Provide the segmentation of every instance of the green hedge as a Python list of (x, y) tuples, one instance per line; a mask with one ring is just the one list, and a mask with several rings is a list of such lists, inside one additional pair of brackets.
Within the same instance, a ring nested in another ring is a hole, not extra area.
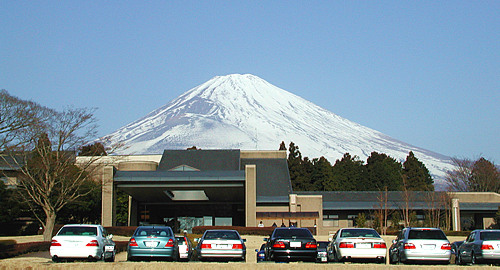
[(230, 230), (234, 230), (238, 231), (240, 235), (256, 235), (267, 236), (271, 235), (271, 234), (275, 228), (273, 227), (254, 227), (232, 226), (197, 226), (192, 229), (193, 234), (202, 234), (207, 230), (221, 229)]
[[(33, 252), (42, 251), (48, 251), (50, 247), (51, 242), (30, 242), (26, 243), (22, 243), (18, 244), (19, 243), (5, 245), (1, 245), (0, 248), (0, 259), (13, 257), (18, 256), (22, 254)], [(12, 241), (16, 242), (13, 240), (6, 240), (8, 241)]]
[(137, 227), (138, 226), (114, 226), (112, 227), (105, 227), (109, 235), (110, 234), (131, 237)]

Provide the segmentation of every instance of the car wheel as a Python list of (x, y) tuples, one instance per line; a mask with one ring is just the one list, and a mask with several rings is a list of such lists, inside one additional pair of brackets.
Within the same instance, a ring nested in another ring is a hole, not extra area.
[(53, 262), (57, 263), (61, 261), (57, 256), (53, 256), (52, 259)]
[(473, 265), (478, 263), (476, 256), (474, 252), (472, 252), (471, 257), (471, 264)]
[(135, 261), (135, 258), (131, 256), (127, 256), (127, 261)]
[(115, 260), (115, 254), (114, 252), (110, 258), (105, 258), (104, 256), (104, 261), (107, 262), (114, 262)]
[(386, 260), (386, 259), (387, 258), (383, 257), (379, 259), (379, 263), (384, 264)]
[(461, 265), (462, 264), (460, 255), (458, 253), (455, 257), (455, 264), (457, 265)]

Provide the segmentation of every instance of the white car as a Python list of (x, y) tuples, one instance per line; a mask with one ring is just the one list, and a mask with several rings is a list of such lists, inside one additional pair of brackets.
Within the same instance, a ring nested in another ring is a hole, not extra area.
[(370, 228), (345, 228), (337, 231), (327, 248), (327, 255), (330, 261), (346, 261), (358, 259), (372, 259), (384, 264), (387, 248), (385, 242), (375, 230)]
[(112, 240), (112, 235), (108, 235), (105, 229), (101, 225), (79, 224), (67, 224), (69, 225), (64, 225), (52, 239), (50, 249), (50, 255), (53, 261), (58, 262), (64, 259), (87, 259), (94, 261), (103, 259), (106, 261), (114, 261), (116, 252), (115, 251), (115, 244)]

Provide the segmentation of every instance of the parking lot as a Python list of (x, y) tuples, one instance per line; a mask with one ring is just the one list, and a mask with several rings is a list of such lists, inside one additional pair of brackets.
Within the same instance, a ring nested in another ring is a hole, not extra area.
[[(391, 265), (368, 263), (330, 263), (326, 264), (312, 263), (276, 263), (272, 262), (256, 263), (256, 254), (255, 249), (259, 248), (263, 241), (264, 236), (242, 236), (246, 239), (247, 251), (247, 259), (245, 263), (241, 262), (231, 262), (227, 263), (221, 262), (164, 262), (160, 261), (142, 262), (126, 262), (126, 252), (117, 253), (116, 261), (112, 263), (96, 262), (85, 262), (81, 261), (62, 263), (53, 263), (48, 252), (39, 252), (23, 255), (18, 257), (0, 260), (0, 269), (108, 269), (157, 269), (161, 268), (184, 269), (267, 269), (301, 269), (301, 270), (314, 269), (420, 269), (498, 269), (498, 267), (486, 265), (473, 266), (439, 265)], [(41, 236), (34, 236), (30, 237), (21, 237), (15, 240), (19, 242), (41, 241)], [(396, 237), (393, 236), (385, 236), (384, 239), (388, 244)], [(450, 242), (462, 240), (465, 237), (449, 237)], [(116, 236), (113, 238), (117, 241), (128, 240), (128, 237)], [(328, 236), (318, 236), (317, 240), (327, 241)]]

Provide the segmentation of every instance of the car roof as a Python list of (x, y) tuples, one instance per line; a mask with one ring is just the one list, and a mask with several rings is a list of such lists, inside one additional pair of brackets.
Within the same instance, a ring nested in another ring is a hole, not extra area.
[(67, 225), (63, 225), (63, 227), (71, 226), (72, 227), (81, 227), (79, 226), (84, 227), (82, 226), (89, 227), (99, 227), (102, 225), (96, 224), (65, 224)]
[(207, 231), (214, 232), (238, 232), (237, 230), (221, 229), (215, 229), (211, 230), (206, 230), (207, 233)]
[(142, 226), (138, 226), (137, 229), (142, 228), (170, 228), (172, 227), (161, 225), (144, 225)]

